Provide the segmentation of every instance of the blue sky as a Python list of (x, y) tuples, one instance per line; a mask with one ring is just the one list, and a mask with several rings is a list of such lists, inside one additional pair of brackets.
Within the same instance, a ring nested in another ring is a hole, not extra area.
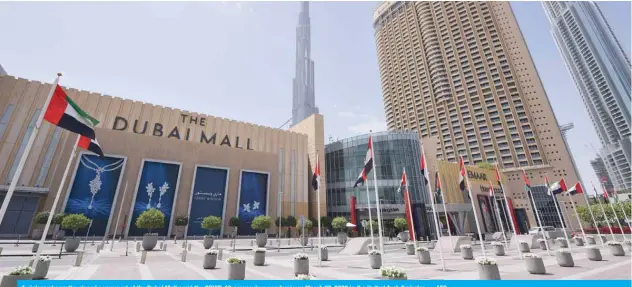
[[(295, 2), (58, 2), (0, 2), (0, 27), (4, 27), (0, 47), (0, 62), (9, 74), (29, 79), (50, 82), (58, 70), (65, 73), (61, 83), (68, 86), (116, 96), (274, 127), (280, 126), (291, 117), (292, 78), (294, 74), (295, 44), (295, 30), (298, 20), (299, 4)], [(316, 102), (325, 118), (325, 137), (339, 138), (385, 129), (379, 74), (372, 25), (372, 15), (377, 2), (312, 2), (310, 9), (312, 24), (312, 53), (315, 64)], [(592, 124), (549, 32), (549, 25), (539, 2), (512, 2), (513, 8), (560, 124), (575, 122), (576, 128), (569, 133), (570, 146), (585, 183), (597, 180), (588, 162), (595, 154), (590, 145), (599, 146)], [(630, 54), (630, 2), (601, 2), (601, 6), (625, 50)]]

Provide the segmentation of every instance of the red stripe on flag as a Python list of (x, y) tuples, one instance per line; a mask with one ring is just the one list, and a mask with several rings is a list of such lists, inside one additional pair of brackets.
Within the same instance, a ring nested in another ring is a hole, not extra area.
[(357, 222), (356, 217), (357, 219), (356, 206), (356, 198), (355, 196), (351, 196), (350, 201), (350, 209), (351, 207), (350, 214), (350, 219), (351, 223), (355, 225), (356, 226), (352, 228), (352, 230), (357, 232)]
[(52, 124), (57, 125), (59, 121), (65, 113), (68, 103), (66, 99), (67, 96), (64, 90), (58, 85), (57, 85), (53, 94), (50, 101), (44, 116), (44, 119)]
[(507, 199), (507, 201), (510, 211), (509, 209), (510, 216), (514, 224), (517, 233), (520, 233), (519, 226), (516, 214), (515, 215), (515, 211), (513, 207), (512, 201), (511, 199)]
[(88, 150), (91, 142), (91, 139), (89, 138), (84, 136), (80, 136), (79, 142), (78, 143), (78, 147), (82, 148), (83, 149)]
[(412, 218), (410, 202), (408, 199), (408, 190), (404, 190), (403, 195), (404, 195), (405, 207), (405, 214), (409, 231), (409, 238), (415, 238), (413, 234)]

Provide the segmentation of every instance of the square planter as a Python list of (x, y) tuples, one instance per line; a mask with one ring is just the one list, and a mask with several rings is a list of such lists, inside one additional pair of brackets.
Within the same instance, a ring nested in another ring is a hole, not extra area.
[(407, 242), (409, 239), (409, 232), (405, 231), (404, 232), (400, 232), (400, 240), (403, 242)]
[(501, 280), (500, 274), (499, 272), (498, 265), (494, 264), (495, 265), (488, 265), (476, 264), (478, 265), (478, 269), (479, 279), (482, 280)]
[(504, 246), (502, 245), (494, 245), (493, 247), (495, 255), (498, 256), (504, 256), (505, 254)]
[(203, 239), (203, 245), (204, 249), (208, 249), (212, 248), (214, 241), (213, 237), (205, 235)]
[(300, 239), (301, 246), (307, 246), (308, 244), (309, 237), (307, 236), (301, 236)]
[(596, 241), (594, 237), (590, 236), (589, 236), (587, 237), (586, 238), (586, 242), (590, 245), (595, 245), (596, 243)]
[(346, 233), (342, 232), (339, 232), (337, 235), (337, 240), (338, 244), (345, 244), (347, 239), (347, 237)]
[(214, 269), (216, 268), (217, 260), (217, 255), (215, 254), (206, 254), (204, 255), (203, 264), (203, 269)]
[(525, 262), (527, 270), (530, 274), (544, 274), (546, 273), (546, 269), (544, 264), (542, 258), (532, 257), (525, 257)]
[(614, 256), (624, 256), (625, 254), (625, 252), (622, 245), (609, 245), (608, 247), (610, 251), (610, 253)]
[(412, 244), (406, 244), (406, 251), (407, 255), (414, 255), (415, 253), (415, 246)]
[(309, 275), (309, 259), (294, 259), (294, 274), (295, 276), (300, 274)]
[(382, 265), (382, 261), (381, 254), (369, 254), (370, 264), (371, 268), (374, 269), (380, 269)]
[(245, 278), (245, 274), (246, 264), (244, 263), (239, 263), (233, 264), (229, 263), (228, 266), (228, 280), (244, 280)]
[(256, 266), (264, 266), (265, 262), (265, 257), (266, 253), (264, 252), (254, 252), (253, 259), (253, 264)]
[(142, 245), (142, 246), (144, 250), (149, 251), (153, 250), (156, 246), (158, 242), (158, 235), (156, 234), (145, 234), (144, 236), (143, 234)]
[(519, 245), (520, 252), (524, 253), (529, 252), (530, 252), (530, 248), (528, 243), (526, 242), (520, 242)]
[(473, 252), (471, 248), (461, 248), (461, 254), (463, 259), (469, 260), (473, 260)]
[(267, 233), (257, 233), (256, 236), (256, 242), (257, 246), (261, 248), (266, 246), (268, 240), (268, 236)]
[(319, 248), (320, 256), (322, 261), (328, 261), (328, 249), (326, 248)]
[[(577, 246), (584, 246), (584, 240), (582, 238), (578, 237), (576, 237), (575, 239), (574, 237), (574, 241), (576, 245)], [(593, 240), (594, 242), (594, 239)]]
[(541, 250), (545, 250), (549, 249), (547, 247), (547, 242), (545, 241), (539, 241), (539, 245)]
[(600, 261), (602, 260), (602, 256), (600, 250), (597, 248), (590, 248), (590, 247), (586, 249), (586, 253), (587, 257), (590, 261)]
[(429, 251), (419, 251), (417, 255), (420, 264), (431, 264), (431, 256)]
[(599, 236), (601, 241), (604, 243), (606, 243), (608, 241), (605, 235), (601, 235)]
[(568, 248), (568, 240), (564, 238), (564, 239), (561, 240), (557, 239), (556, 240), (558, 244), (561, 248)]
[(18, 285), (18, 280), (30, 280), (34, 279), (32, 274), (28, 275), (3, 275), (1, 280), (0, 283), (0, 287), (17, 287)]
[[(40, 279), (45, 279), (49, 270), (51, 261), (39, 261), (36, 265), (33, 274), (33, 279), (37, 280)], [(32, 264), (32, 259), (30, 264), (29, 262), (29, 266), (33, 265)]]
[(72, 238), (66, 238), (65, 242), (64, 247), (67, 252), (73, 252), (77, 250), (79, 246), (80, 242), (80, 238), (76, 237)]
[(556, 252), (556, 259), (559, 266), (564, 267), (573, 267), (574, 265), (574, 261), (572, 257), (572, 254), (568, 252), (558, 252), (560, 251)]

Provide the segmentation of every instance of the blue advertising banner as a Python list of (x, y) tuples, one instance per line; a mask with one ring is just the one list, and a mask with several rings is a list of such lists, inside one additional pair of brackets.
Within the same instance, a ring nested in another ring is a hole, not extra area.
[[(90, 226), (89, 235), (93, 236), (104, 236), (106, 231), (113, 205), (114, 199), (125, 162), (125, 159), (116, 157), (101, 157), (91, 154), (82, 154), (79, 158), (79, 162), (66, 204), (64, 212), (67, 214), (83, 214), (92, 220), (92, 225)], [(88, 227), (78, 231), (76, 235), (81, 236), (85, 236), (88, 231)]]
[(147, 230), (137, 228), (135, 222), (141, 213), (151, 208), (155, 208), (161, 211), (165, 217), (165, 223), (164, 227), (156, 230), (152, 230), (152, 233), (156, 233), (161, 236), (167, 236), (174, 201), (175, 193), (177, 189), (180, 169), (180, 164), (168, 163), (146, 160), (143, 165), (132, 213), (131, 221), (128, 234), (130, 236), (141, 236), (147, 232)]
[(241, 178), (238, 208), (238, 216), (240, 219), (240, 225), (238, 229), (239, 235), (255, 235), (256, 231), (251, 228), (252, 220), (256, 217), (262, 215), (266, 215), (268, 187), (268, 174), (256, 172), (242, 171)]
[[(201, 224), (204, 217), (211, 216), (216, 216), (224, 219), (224, 203), (226, 192), (228, 170), (226, 169), (197, 166), (195, 174), (195, 178), (193, 188), (187, 233), (188, 236), (198, 235), (208, 235), (208, 230), (202, 229)], [(213, 235), (219, 235), (221, 230), (217, 229), (212, 232)]]

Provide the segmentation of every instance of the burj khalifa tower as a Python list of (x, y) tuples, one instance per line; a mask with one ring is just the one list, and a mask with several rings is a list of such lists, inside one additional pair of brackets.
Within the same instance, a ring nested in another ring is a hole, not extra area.
[(309, 2), (303, 1), (301, 4), (298, 27), (296, 29), (296, 73), (293, 82), (293, 96), (292, 119), (292, 126), (298, 123), (313, 114), (318, 113), (318, 109), (315, 104), (314, 71), (314, 63), (311, 58), (311, 32), (309, 12)]

